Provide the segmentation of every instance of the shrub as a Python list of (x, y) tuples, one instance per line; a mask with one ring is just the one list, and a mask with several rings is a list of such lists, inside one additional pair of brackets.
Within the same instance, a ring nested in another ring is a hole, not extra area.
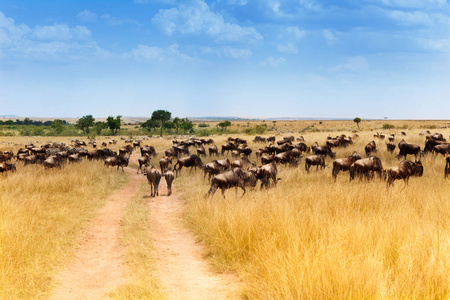
[(385, 129), (391, 129), (395, 128), (395, 126), (391, 124), (386, 123), (384, 124), (383, 124), (382, 128)]

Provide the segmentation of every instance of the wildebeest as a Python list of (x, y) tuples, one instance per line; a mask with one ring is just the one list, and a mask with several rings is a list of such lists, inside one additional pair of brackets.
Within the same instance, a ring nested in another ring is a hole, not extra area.
[(275, 155), (271, 154), (269, 155), (265, 155), (261, 157), (261, 164), (268, 164), (275, 160)]
[(233, 168), (237, 167), (242, 169), (244, 167), (251, 163), (248, 158), (244, 156), (244, 157), (241, 158), (232, 162), (231, 164), (231, 168)]
[(224, 158), (220, 160), (217, 160), (217, 162), (220, 166), (223, 171), (229, 170), (231, 168), (231, 164), (228, 158)]
[(82, 156), (78, 153), (74, 154), (72, 154), (68, 156), (69, 163), (72, 163), (81, 162), (81, 160)]
[(386, 144), (387, 148), (387, 151), (391, 153), (394, 153), (394, 151), (396, 147), (395, 143), (394, 142), (390, 142)]
[(237, 147), (234, 143), (230, 142), (227, 143), (222, 145), (221, 152), (222, 156), (225, 152), (228, 152), (236, 149)]
[(57, 167), (60, 167), (62, 162), (61, 159), (56, 156), (50, 156), (50, 157), (45, 160), (44, 160), (43, 164), (46, 169)]
[(138, 174), (140, 170), (142, 174), (143, 172), (148, 165), (150, 161), (151, 158), (150, 157), (146, 152), (143, 157), (138, 158), (138, 162), (139, 166), (137, 170), (137, 172)]
[(305, 158), (305, 168), (308, 173), (311, 166), (314, 165), (316, 166), (316, 170), (318, 170), (319, 165), (323, 170), (325, 167), (325, 156), (321, 154), (318, 155), (315, 155), (309, 156)]
[(239, 187), (244, 191), (243, 196), (246, 192), (245, 188), (244, 175), (243, 171), (239, 168), (236, 168), (221, 174), (219, 174), (213, 177), (210, 188), (205, 196), (206, 197), (213, 196), (217, 189), (221, 189), (223, 197), (225, 198), (224, 190), (234, 187), (237, 189)]
[(164, 174), (164, 171), (167, 167), (168, 169), (169, 164), (173, 163), (172, 162), (172, 157), (169, 157), (168, 156), (161, 158), (159, 161), (159, 162), (162, 174), (163, 172)]
[(0, 165), (0, 173), (7, 175), (7, 172), (10, 171), (14, 173), (16, 170), (15, 164), (13, 164), (9, 162), (1, 162)]
[(117, 155), (115, 156), (109, 157), (104, 160), (104, 165), (108, 167), (111, 166), (117, 166), (117, 170), (119, 170), (119, 168), (122, 168), (123, 173), (124, 172), (123, 168), (124, 166), (127, 167), (129, 162), (129, 158), (126, 158), (122, 156)]
[(214, 145), (208, 148), (210, 158), (213, 154), (216, 156), (218, 156), (218, 149), (216, 145)]
[(172, 193), (172, 183), (174, 179), (174, 175), (172, 170), (170, 168), (164, 172), (164, 177), (167, 185), (167, 189), (168, 191), (167, 196), (170, 196)]
[(201, 146), (197, 148), (197, 155), (200, 157), (202, 155), (206, 157), (206, 151), (204, 147), (202, 146)]
[(153, 166), (145, 168), (147, 169), (144, 175), (146, 175), (148, 182), (148, 183), (151, 187), (151, 197), (154, 197), (159, 195), (158, 190), (159, 184), (162, 176), (160, 171), (155, 168)]
[(208, 175), (208, 181), (210, 181), (211, 177), (215, 175), (219, 174), (222, 168), (220, 164), (216, 161), (218, 160), (214, 160), (204, 165), (204, 177), (205, 179), (207, 173)]
[(332, 175), (336, 183), (337, 176), (340, 171), (346, 171), (350, 170), (350, 166), (355, 162), (360, 159), (361, 159), (361, 157), (355, 150), (352, 155), (345, 158), (337, 159), (333, 161), (333, 164)]
[(376, 145), (375, 141), (372, 141), (368, 143), (365, 147), (365, 152), (367, 156), (369, 156), (373, 153), (376, 153), (377, 152)]
[[(177, 177), (178, 175), (178, 174), (181, 170), (184, 167), (188, 168), (188, 167), (192, 168), (193, 166), (195, 171), (197, 167), (202, 167), (203, 165), (203, 163), (199, 156), (195, 154), (194, 154), (187, 157), (179, 158), (176, 163), (175, 162), (174, 169)], [(178, 165), (178, 169), (177, 167)]]
[(450, 174), (450, 156), (448, 157), (446, 157), (446, 164), (444, 172), (444, 178), (448, 177), (446, 176)]
[(332, 152), (331, 148), (327, 145), (323, 145), (325, 146), (316, 146), (313, 148), (311, 148), (313, 151), (315, 155), (323, 155), (324, 157), (328, 155), (329, 156), (333, 159), (335, 158), (335, 152)]
[(440, 144), (439, 144), (433, 147), (432, 151), (436, 154), (441, 154), (443, 155), (450, 154), (450, 144), (444, 143)]
[(398, 146), (399, 150), (399, 154), (396, 156), (400, 159), (403, 156), (406, 161), (406, 158), (408, 154), (412, 155), (416, 155), (415, 156), (417, 160), (417, 155), (418, 155), (420, 151), (420, 147), (419, 145), (406, 143), (404, 139), (403, 139), (399, 142)]
[(254, 172), (256, 176), (256, 178), (260, 180), (261, 182), (261, 189), (264, 187), (269, 188), (270, 186), (270, 179), (275, 187), (279, 178), (277, 178), (277, 168), (274, 162), (272, 162), (257, 168)]
[(373, 176), (371, 176), (374, 172), (378, 173), (380, 179), (382, 178), (383, 168), (382, 164), (381, 159), (375, 156), (371, 156), (368, 158), (358, 160), (350, 166), (350, 180), (354, 179), (356, 174), (362, 181), (362, 179), (364, 175), (366, 179), (369, 179)]
[(416, 176), (421, 177), (423, 174), (423, 166), (421, 162), (417, 161), (413, 162), (408, 160), (404, 160), (398, 164), (387, 169), (387, 187), (393, 185), (393, 181), (403, 179), (405, 183), (405, 187), (407, 185), (410, 176)]
[(158, 154), (157, 153), (154, 147), (153, 146), (149, 146), (147, 145), (145, 146), (140, 148), (141, 154), (141, 156), (145, 156), (143, 155), (146, 153), (151, 156), (155, 156), (154, 157)]
[(32, 164), (39, 164), (43, 162), (46, 158), (45, 154), (39, 153), (35, 155), (31, 155), (24, 158), (24, 163), (25, 165)]

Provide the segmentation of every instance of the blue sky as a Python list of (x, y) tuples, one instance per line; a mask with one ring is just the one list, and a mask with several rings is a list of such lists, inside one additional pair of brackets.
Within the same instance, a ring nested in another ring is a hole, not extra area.
[(47, 117), (79, 117), (89, 114), (100, 117), (111, 115), (136, 116), (150, 116), (154, 110), (165, 109), (180, 117), (213, 116), (235, 116), (253, 118), (286, 117), (361, 118), (420, 119), (450, 119), (450, 5), (444, 0), (348, 0), (338, 1), (294, 0), (244, 0), (186, 1), (164, 0), (97, 1), (1, 0), (0, 8), (0, 115)]

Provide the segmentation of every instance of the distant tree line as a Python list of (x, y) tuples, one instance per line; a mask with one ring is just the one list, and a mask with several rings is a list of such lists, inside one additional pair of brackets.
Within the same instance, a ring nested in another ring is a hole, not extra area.
[[(0, 120), (0, 125), (24, 125), (43, 126), (51, 126), (53, 122), (53, 121), (46, 120), (48, 121), (37, 121), (31, 120), (30, 118), (26, 118), (23, 120), (16, 119), (15, 121), (11, 120), (7, 120), (7, 121)], [(64, 126), (65, 125), (68, 123), (64, 120), (60, 120)]]

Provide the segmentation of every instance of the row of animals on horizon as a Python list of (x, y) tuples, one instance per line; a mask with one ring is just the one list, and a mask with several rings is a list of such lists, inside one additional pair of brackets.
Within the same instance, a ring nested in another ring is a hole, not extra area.
[[(356, 178), (371, 180), (376, 173), (381, 178), (386, 179), (388, 187), (396, 180), (404, 179), (406, 185), (410, 176), (423, 176), (423, 166), (417, 158), (430, 152), (445, 154), (450, 154), (450, 145), (440, 133), (431, 134), (427, 132), (425, 146), (422, 151), (419, 145), (407, 143), (403, 138), (398, 145), (393, 144), (394, 136), (390, 135), (386, 150), (393, 153), (396, 146), (399, 148), (398, 159), (405, 158), (400, 163), (387, 169), (383, 168), (381, 160), (374, 155), (377, 151), (375, 140), (370, 142), (364, 148), (367, 158), (362, 158), (356, 151), (351, 155), (344, 158), (335, 159), (336, 152), (332, 152), (333, 148), (346, 147), (358, 138), (357, 134), (348, 137), (344, 135), (333, 137), (329, 136), (324, 146), (319, 146), (317, 142), (310, 146), (305, 145), (303, 136), (296, 139), (300, 143), (294, 144), (294, 136), (289, 136), (275, 142), (275, 137), (266, 138), (259, 136), (254, 137), (253, 143), (272, 143), (255, 151), (256, 158), (262, 165), (258, 167), (248, 159), (253, 152), (245, 139), (237, 138), (229, 138), (226, 143), (222, 145), (220, 153), (224, 155), (230, 152), (235, 161), (230, 162), (229, 158), (216, 159), (204, 164), (201, 157), (207, 157), (205, 146), (215, 143), (212, 139), (197, 139), (193, 138), (183, 141), (173, 140), (173, 146), (164, 152), (165, 156), (159, 160), (161, 172), (153, 166), (149, 167), (151, 158), (157, 155), (155, 148), (147, 145), (140, 147), (141, 140), (126, 140), (127, 145), (120, 149), (118, 153), (106, 148), (89, 151), (81, 147), (82, 143), (77, 140), (68, 147), (63, 143), (46, 144), (38, 147), (31, 143), (20, 149), (15, 156), (12, 151), (0, 152), (0, 172), (16, 171), (16, 165), (10, 162), (14, 158), (18, 161), (23, 161), (24, 166), (31, 164), (41, 164), (47, 169), (60, 167), (67, 162), (72, 163), (80, 162), (82, 158), (104, 160), (105, 166), (115, 166), (119, 169), (128, 166), (130, 156), (133, 150), (140, 148), (141, 155), (138, 161), (139, 166), (137, 172), (146, 175), (151, 187), (151, 196), (158, 195), (158, 188), (161, 178), (165, 177), (170, 195), (172, 182), (182, 168), (201, 168), (212, 184), (206, 196), (212, 195), (220, 188), (223, 195), (225, 190), (232, 187), (241, 187), (246, 192), (245, 187), (255, 187), (259, 179), (261, 183), (261, 188), (276, 184), (279, 179), (277, 165), (297, 166), (304, 153), (315, 153), (305, 157), (305, 168), (308, 173), (311, 166), (324, 169), (326, 155), (333, 159), (332, 175), (335, 181), (340, 171), (350, 171), (350, 181)], [(220, 152), (215, 144), (208, 147), (209, 156), (217, 158)], [(446, 157), (446, 164), (444, 170), (445, 178), (450, 172), (450, 157)], [(406, 160), (407, 155), (414, 155), (417, 160), (413, 161)], [(189, 149), (194, 146), (197, 153), (191, 155)], [(384, 139), (383, 135), (378, 133), (374, 137)], [(177, 159), (176, 163), (170, 168), (173, 159)]]

